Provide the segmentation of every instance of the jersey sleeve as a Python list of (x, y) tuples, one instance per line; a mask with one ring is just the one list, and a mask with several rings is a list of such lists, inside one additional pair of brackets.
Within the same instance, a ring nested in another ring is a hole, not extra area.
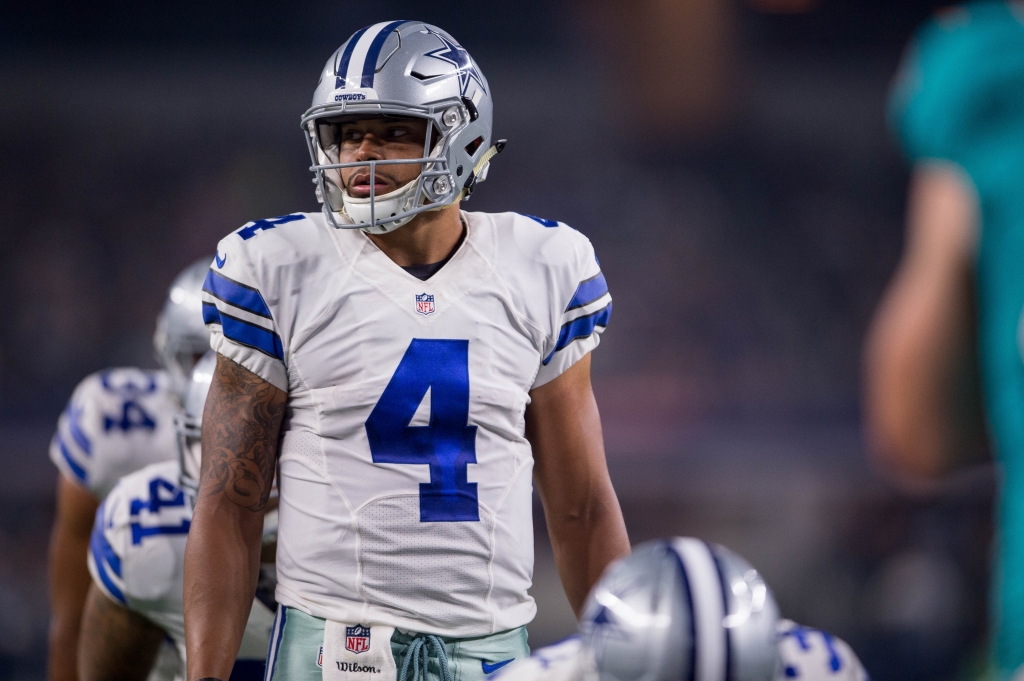
[(122, 538), (126, 530), (123, 520), (124, 513), (117, 513), (123, 504), (124, 495), (120, 486), (115, 487), (97, 510), (90, 538), (88, 556), (88, 567), (94, 583), (109, 598), (127, 608), (128, 602), (125, 592), (125, 585), (123, 565), (126, 557), (126, 545)]
[(236, 232), (223, 239), (218, 246), (217, 253), (203, 285), (203, 318), (211, 332), (211, 348), (281, 389), (287, 391), (288, 386), (283, 343), (260, 282), (255, 277), (244, 246), (245, 240)]
[(184, 631), (182, 589), (185, 540), (191, 524), (192, 504), (186, 493), (177, 483), (181, 468), (173, 461), (148, 466), (122, 479), (106, 498), (97, 511), (89, 545), (88, 566), (94, 583), (108, 598), (145, 617), (165, 631), (178, 644), (183, 644)]
[(890, 95), (889, 121), (910, 160), (941, 159), (968, 166), (970, 153), (988, 140), (1020, 125), (1021, 90), (1024, 86), (1024, 29), (1005, 3), (976, 3), (942, 11), (921, 27), (908, 47)]
[(83, 425), (83, 415), (91, 398), (99, 386), (96, 376), (92, 375), (83, 380), (76, 388), (59, 418), (56, 431), (50, 442), (49, 455), (51, 460), (66, 478), (96, 495), (94, 484), (96, 475), (93, 469), (94, 438), (89, 435)]
[(598, 346), (601, 334), (608, 325), (612, 311), (612, 300), (607, 283), (590, 241), (575, 231), (576, 252), (568, 271), (565, 275), (551, 277), (556, 282), (553, 293), (555, 298), (556, 312), (553, 328), (544, 351), (542, 362), (533, 386), (535, 388), (553, 380)]
[(89, 492), (98, 500), (102, 500), (122, 477), (150, 463), (175, 458), (176, 442), (173, 426), (173, 417), (178, 408), (176, 398), (170, 390), (166, 374), (129, 367), (108, 369), (88, 376), (77, 386), (60, 417), (49, 450), (50, 458), (66, 478)]

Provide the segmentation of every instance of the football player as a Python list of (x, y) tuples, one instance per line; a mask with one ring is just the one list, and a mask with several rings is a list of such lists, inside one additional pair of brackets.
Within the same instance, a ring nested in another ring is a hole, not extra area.
[[(121, 479), (99, 507), (89, 546), (88, 566), (93, 580), (86, 601), (79, 644), (79, 674), (81, 681), (142, 681), (149, 674), (162, 641), (169, 637), (184, 659), (183, 569), (185, 542), (190, 525), (201, 460), (199, 437), (203, 408), (216, 360), (211, 350), (194, 368), (185, 401), (184, 414), (176, 420), (179, 447), (177, 460), (151, 464)], [(234, 681), (259, 681), (262, 675), (276, 604), (266, 604), (257, 598), (252, 604), (239, 650), (230, 677)], [(264, 546), (275, 541), (276, 512), (270, 513), (265, 521)]]
[(494, 678), (501, 681), (701, 681), (766, 681), (792, 679), (807, 681), (869, 681), (857, 657), (846, 643), (822, 631), (805, 628), (787, 620), (779, 620), (774, 598), (759, 575), (745, 560), (723, 547), (688, 537), (642, 543), (630, 556), (612, 565), (595, 587), (586, 605), (581, 634), (535, 652), (530, 658), (513, 663)]
[(256, 584), (261, 516), (276, 468), (280, 487), (277, 600), (281, 603), (268, 663), (268, 680), (435, 678), (481, 679), (506, 660), (527, 656), (526, 629), (537, 608), (528, 593), (533, 570), (532, 487), (538, 485), (563, 586), (576, 612), (608, 563), (630, 551), (623, 520), (606, 468), (599, 416), (590, 381), (590, 357), (612, 313), (609, 291), (589, 239), (561, 222), (512, 213), (470, 213), (459, 210), (504, 144), (491, 142), (492, 103), (489, 85), (470, 55), (447, 32), (428, 24), (400, 20), (360, 29), (329, 59), (302, 124), (324, 210), (251, 222), (222, 240), (204, 287), (204, 311), (219, 358), (204, 418), (202, 480), (186, 554), (185, 595), (189, 677), (227, 679)]
[(936, 479), (981, 459), (982, 404), (1000, 480), (990, 633), (993, 643), (994, 678), (1004, 679), (1024, 664), (1024, 363), (1021, 358), (1024, 298), (1024, 4), (1018, 2), (976, 2), (944, 10), (919, 30), (907, 54), (891, 99), (891, 119), (914, 166), (909, 196), (905, 248), (900, 264), (875, 317), (866, 355), (866, 418), (877, 459), (888, 468), (910, 476)]
[(184, 269), (173, 281), (157, 324), (154, 346), (162, 371), (146, 371), (135, 368), (112, 368), (88, 376), (76, 388), (58, 422), (57, 430), (50, 444), (50, 457), (59, 470), (56, 516), (51, 534), (49, 565), (51, 616), (49, 636), (49, 678), (53, 681), (76, 681), (75, 662), (82, 611), (90, 581), (86, 561), (90, 533), (99, 503), (121, 477), (151, 463), (176, 459), (176, 449), (173, 419), (180, 409), (180, 398), (193, 364), (209, 347), (209, 333), (202, 323), (200, 291), (210, 260), (205, 258)]

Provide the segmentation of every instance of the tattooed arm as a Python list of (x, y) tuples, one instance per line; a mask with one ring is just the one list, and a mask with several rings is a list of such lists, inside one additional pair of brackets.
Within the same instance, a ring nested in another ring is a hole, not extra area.
[(263, 518), (275, 471), (281, 422), (285, 411), (286, 393), (220, 354), (204, 410), (202, 432), (202, 465), (200, 486), (185, 554), (184, 595), (188, 680), (208, 678), (228, 680), (244, 631), (258, 581)]
[(82, 620), (81, 637), (78, 647), (78, 678), (82, 681), (145, 681), (155, 662), (160, 644), (166, 635), (164, 631), (142, 616), (110, 600), (93, 584), (89, 587)]

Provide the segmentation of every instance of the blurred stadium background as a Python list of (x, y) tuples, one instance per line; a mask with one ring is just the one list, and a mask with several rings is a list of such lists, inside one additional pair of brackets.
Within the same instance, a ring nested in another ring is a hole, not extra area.
[[(355, 29), (384, 18), (412, 17), (442, 25), (470, 50), (490, 80), (496, 101), (496, 133), (510, 144), (467, 209), (526, 212), (568, 222), (593, 240), (616, 301), (615, 317), (593, 364), (611, 468), (633, 541), (669, 534), (696, 535), (730, 545), (762, 570), (788, 616), (849, 639), (876, 680), (965, 678), (978, 665), (984, 635), (993, 473), (981, 469), (940, 488), (908, 494), (875, 475), (865, 457), (859, 414), (859, 359), (866, 324), (900, 252), (907, 170), (884, 124), (885, 95), (907, 38), (939, 3), (922, 0), (525, 0), (514, 3), (378, 1), (211, 2), (5, 3), (0, 13), (0, 379), (0, 679), (43, 678), (47, 616), (45, 565), (55, 474), (45, 452), (57, 416), (74, 385), (86, 374), (109, 365), (152, 365), (150, 336), (167, 284), (181, 267), (212, 250), (218, 238), (250, 219), (316, 208), (299, 123), (325, 58)], [(530, 641), (537, 646), (569, 633), (573, 626), (539, 519), (535, 594), (541, 606)]]

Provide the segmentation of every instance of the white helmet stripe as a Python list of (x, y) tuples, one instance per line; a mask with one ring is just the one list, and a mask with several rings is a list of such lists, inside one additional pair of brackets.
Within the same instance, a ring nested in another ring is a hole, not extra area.
[(725, 681), (727, 666), (726, 656), (728, 652), (725, 629), (722, 624), (725, 616), (722, 594), (722, 586), (715, 560), (707, 544), (699, 540), (690, 538), (678, 538), (672, 541), (673, 547), (681, 557), (686, 569), (690, 587), (693, 610), (696, 651), (696, 666), (695, 681)]
[[(394, 22), (381, 22), (370, 27), (360, 36), (351, 54), (345, 76), (347, 85), (351, 87), (363, 87), (362, 80), (366, 60), (372, 44), (379, 34), (391, 27)], [(379, 49), (373, 56), (375, 62), (379, 54)]]

